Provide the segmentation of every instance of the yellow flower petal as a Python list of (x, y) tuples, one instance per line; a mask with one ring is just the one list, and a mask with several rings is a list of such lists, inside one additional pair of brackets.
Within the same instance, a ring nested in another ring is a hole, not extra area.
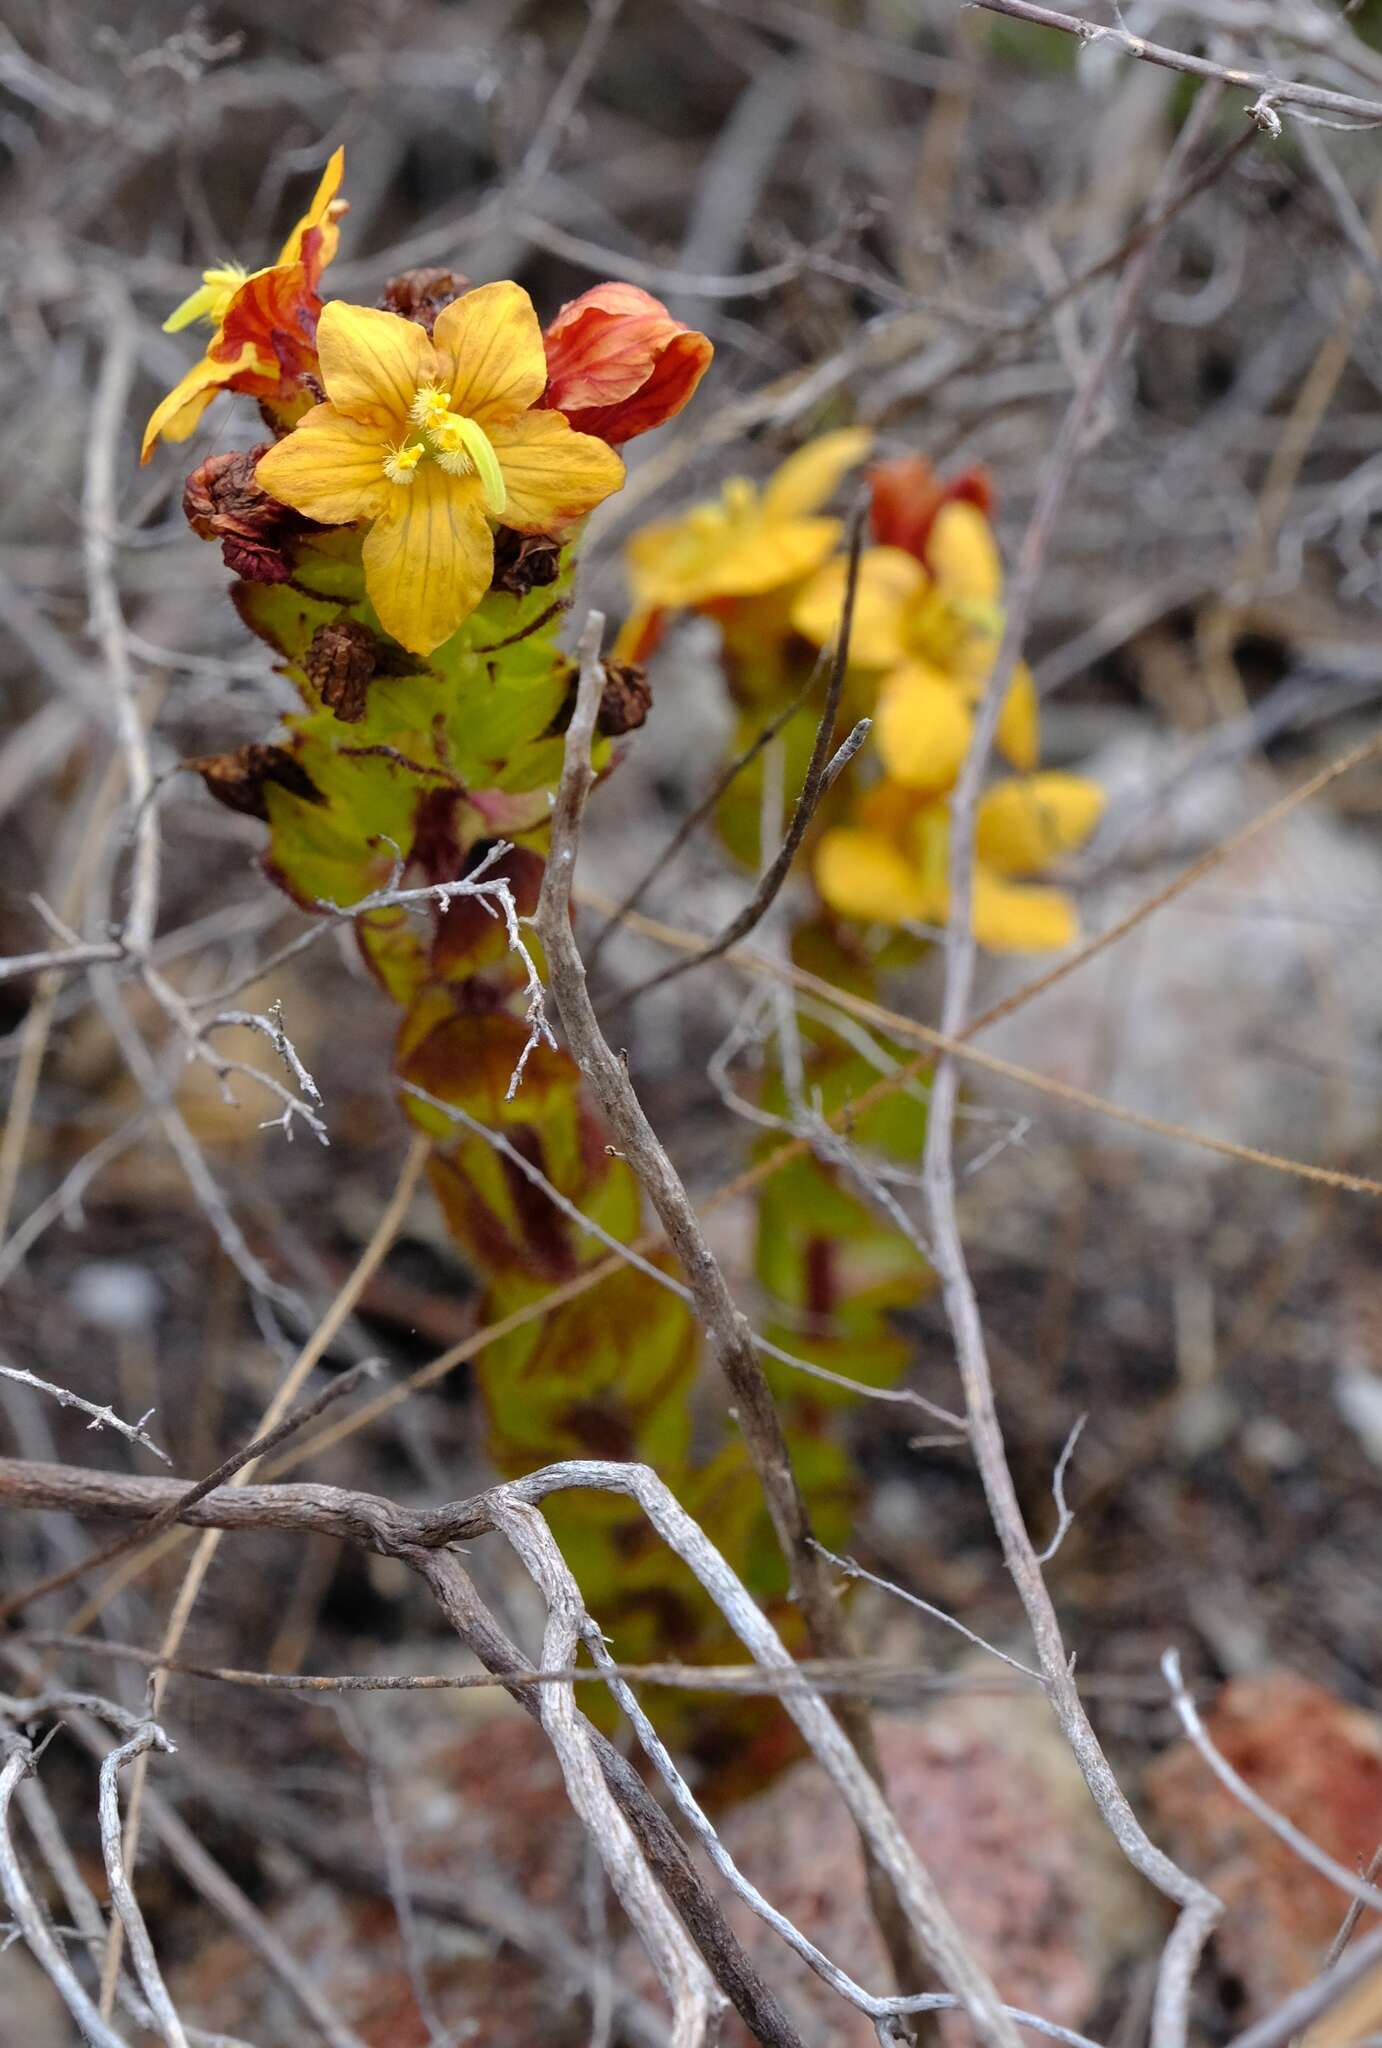
[(907, 787), (934, 793), (950, 789), (962, 765), (971, 739), (971, 717), (958, 690), (941, 676), (916, 662), (898, 669), (886, 679), (879, 696), (874, 735), (880, 755), (890, 776)]
[(828, 500), (845, 474), (871, 451), (874, 436), (868, 429), (859, 427), (838, 430), (812, 440), (787, 459), (768, 481), (763, 490), (761, 503), (764, 514), (775, 521), (815, 513)]
[(205, 355), (190, 369), (153, 411), (146, 426), (141, 447), (141, 463), (147, 462), (158, 439), (176, 443), (189, 438), (206, 408), (231, 377), (252, 364), (255, 356), (254, 344), (246, 343), (232, 362), (218, 362)]
[(338, 147), (328, 161), (308, 209), (295, 225), (285, 241), (278, 258), (278, 265), (292, 264), (301, 260), (304, 236), (314, 227), (320, 228), (322, 235), (318, 273), (334, 258), (339, 240), (339, 229), (332, 215), (332, 204), (339, 190), (344, 170), (344, 147)]
[(818, 568), (835, 548), (841, 533), (840, 521), (822, 517), (756, 524), (740, 535), (733, 535), (717, 561), (713, 573), (704, 579), (699, 601), (716, 597), (759, 597), (794, 583)]
[(719, 525), (712, 539), (696, 534), (687, 518), (649, 523), (630, 538), (625, 554), (626, 573), (637, 603), (642, 610), (693, 604), (704, 597), (703, 576), (714, 567), (719, 551)]
[(824, 833), (817, 849), (814, 867), (815, 882), (824, 901), (840, 914), (862, 920), (895, 923), (923, 920), (929, 906), (918, 871), (884, 834), (851, 828), (836, 828)]
[(305, 515), (327, 524), (342, 524), (376, 515), (388, 501), (391, 488), (382, 469), (390, 444), (388, 428), (353, 419), (329, 403), (315, 406), (293, 429), (262, 456), (256, 468), (256, 479), (269, 494)]
[(1025, 773), (1034, 769), (1039, 758), (1039, 702), (1031, 670), (1025, 662), (1018, 662), (1000, 713), (996, 733), (997, 746), (1012, 766)]
[(996, 605), (1003, 589), (1001, 562), (989, 523), (979, 508), (963, 500), (945, 503), (937, 514), (926, 542), (926, 560), (935, 579), (948, 597), (972, 603)]
[[(908, 605), (926, 588), (926, 572), (912, 556), (893, 548), (868, 549), (861, 555), (851, 632), (850, 661), (853, 667), (892, 667), (907, 657), (904, 629)], [(845, 560), (828, 563), (804, 590), (793, 608), (793, 623), (799, 633), (820, 647), (832, 643), (840, 624), (848, 572)]]
[(488, 592), (493, 571), (493, 544), (478, 477), (455, 477), (426, 462), (416, 471), (412, 485), (390, 487), (386, 505), (367, 534), (362, 551), (367, 593), (384, 629), (405, 648), (424, 657), (448, 640)]
[(1061, 890), (1013, 885), (976, 865), (973, 882), (973, 931), (978, 942), (991, 950), (1003, 952), (1042, 952), (1062, 949), (1074, 943), (1079, 937), (1078, 915), (1070, 898)]
[(441, 380), (450, 387), (452, 409), (475, 419), (488, 428), (491, 422), (510, 419), (536, 404), (547, 382), (547, 364), (541, 329), (527, 292), (515, 283), (503, 280), (473, 289), (443, 309), (434, 326), (434, 345), (439, 359)]
[(486, 430), (507, 489), (504, 522), (520, 531), (555, 532), (581, 518), (623, 485), (624, 463), (604, 441), (572, 431), (562, 414), (547, 409), (528, 412), (510, 422), (490, 421)]
[(1106, 802), (1102, 788), (1087, 779), (1067, 774), (1050, 772), (1004, 781), (986, 792), (979, 805), (976, 820), (976, 849), (978, 857), (1003, 876), (1023, 876), (1037, 874), (1061, 856), (1082, 845), (1096, 827)]
[(422, 327), (394, 313), (333, 300), (323, 308), (316, 332), (322, 379), (330, 402), (339, 410), (379, 424), (390, 423), (395, 438), (400, 437), (419, 386), (436, 381), (437, 369), (434, 351)]

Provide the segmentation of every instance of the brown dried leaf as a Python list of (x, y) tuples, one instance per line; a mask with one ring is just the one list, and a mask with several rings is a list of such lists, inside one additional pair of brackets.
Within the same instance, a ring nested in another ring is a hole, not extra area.
[(200, 774), (210, 794), (231, 810), (268, 822), (265, 785), (276, 784), (303, 800), (319, 804), (325, 800), (294, 755), (281, 746), (253, 741), (230, 753), (189, 758), (184, 765)]

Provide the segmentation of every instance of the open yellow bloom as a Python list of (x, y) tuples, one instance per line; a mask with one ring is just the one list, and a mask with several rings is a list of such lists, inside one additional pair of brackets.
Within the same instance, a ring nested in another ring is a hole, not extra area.
[(824, 563), (841, 538), (842, 523), (819, 512), (848, 470), (866, 456), (873, 438), (865, 428), (842, 429), (817, 438), (788, 458), (760, 490), (744, 477), (727, 480), (719, 500), (695, 506), (680, 518), (644, 527), (629, 543), (626, 559), (635, 599), (643, 610), (698, 606), (718, 599), (761, 596), (803, 578)]
[[(934, 576), (911, 554), (894, 546), (868, 549), (860, 560), (850, 644), (851, 665), (863, 669), (923, 671), (950, 686), (965, 713), (980, 698), (997, 653), (1002, 631), (1000, 565), (988, 522), (975, 506), (958, 501), (944, 506), (936, 517), (927, 545)], [(1028, 771), (1036, 765), (1039, 744), (1037, 695), (1029, 669), (1020, 663), (1005, 699), (997, 731), (998, 746), (1013, 766)], [(822, 568), (795, 600), (792, 613), (795, 629), (819, 646), (827, 645), (839, 630), (848, 566), (838, 559)], [(889, 772), (911, 781), (906, 762), (916, 749), (890, 759), (884, 730), (878, 740)], [(928, 786), (945, 786), (938, 774)]]
[(344, 168), (344, 149), (338, 148), (329, 160), (308, 209), (290, 232), (274, 264), (249, 272), (235, 264), (203, 271), (203, 281), (162, 324), (171, 334), (202, 320), (214, 330), (205, 352), (152, 413), (145, 430), (140, 460), (147, 461), (157, 440), (186, 441), (219, 390), (229, 387), (271, 400), (315, 367), (314, 337), (320, 306), (316, 288), (339, 243), (339, 217), (347, 209), (338, 196)]
[(329, 525), (369, 521), (362, 557), (368, 595), (385, 630), (413, 653), (428, 655), (452, 635), (487, 593), (493, 575), (493, 521), (523, 532), (557, 533), (589, 512), (623, 483), (624, 464), (602, 440), (573, 432), (559, 411), (535, 408), (548, 378), (542, 333), (526, 291), (507, 280), (474, 289), (441, 310), (430, 339), (422, 327), (395, 314), (332, 301), (323, 309), (317, 331), (320, 373), (327, 397), (261, 458), (255, 475), (266, 492), (310, 518)]
[[(1043, 774), (1001, 782), (984, 794), (977, 813), (972, 917), (975, 939), (988, 949), (1001, 952), (1040, 952), (1061, 949), (1078, 939), (1078, 919), (1072, 899), (1059, 888), (1026, 886), (1022, 880), (1087, 840), (1103, 811), (1103, 791), (1083, 778), (1060, 774)], [(825, 832), (816, 850), (814, 874), (822, 899), (841, 915), (873, 923), (944, 925), (949, 915), (948, 851), (949, 807), (897, 782), (884, 782), (867, 793), (857, 805), (855, 824)]]

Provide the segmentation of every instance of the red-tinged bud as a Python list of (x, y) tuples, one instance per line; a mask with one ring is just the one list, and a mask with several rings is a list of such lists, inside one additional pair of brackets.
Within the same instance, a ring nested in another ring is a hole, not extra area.
[(562, 412), (574, 429), (618, 445), (669, 420), (685, 406), (712, 360), (713, 348), (707, 337), (676, 320), (661, 302), (636, 286), (612, 282), (594, 287), (562, 307), (545, 332), (549, 382), (541, 404)]
[(983, 468), (970, 468), (942, 482), (926, 458), (914, 454), (879, 463), (870, 470), (871, 530), (876, 543), (906, 550), (924, 563), (928, 539), (937, 514), (946, 503), (968, 502), (987, 517), (992, 513), (994, 499), (990, 479)]

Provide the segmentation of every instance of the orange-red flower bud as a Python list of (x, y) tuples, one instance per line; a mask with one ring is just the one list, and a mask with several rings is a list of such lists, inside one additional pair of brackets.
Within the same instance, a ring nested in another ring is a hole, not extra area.
[(969, 502), (987, 517), (993, 509), (993, 492), (988, 473), (981, 468), (969, 468), (942, 482), (925, 458), (914, 454), (879, 463), (869, 471), (873, 539), (880, 545), (900, 548), (925, 562), (927, 542), (936, 516), (946, 503)]
[(562, 412), (576, 431), (594, 435), (615, 446), (666, 422), (684, 407), (710, 363), (714, 348), (706, 336), (677, 321), (660, 301), (634, 285), (611, 282), (597, 285), (562, 307), (544, 333), (549, 381), (541, 404)]

